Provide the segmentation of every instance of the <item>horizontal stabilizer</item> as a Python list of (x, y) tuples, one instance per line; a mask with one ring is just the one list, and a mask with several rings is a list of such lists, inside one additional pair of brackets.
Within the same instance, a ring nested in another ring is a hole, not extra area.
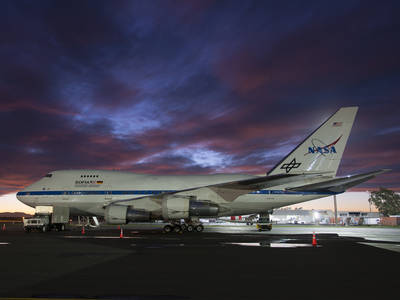
[(351, 176), (349, 176), (336, 178), (321, 182), (288, 189), (290, 191), (308, 191), (327, 192), (342, 193), (347, 189), (361, 183), (371, 179), (380, 174), (390, 171), (389, 169), (383, 169), (375, 171)]

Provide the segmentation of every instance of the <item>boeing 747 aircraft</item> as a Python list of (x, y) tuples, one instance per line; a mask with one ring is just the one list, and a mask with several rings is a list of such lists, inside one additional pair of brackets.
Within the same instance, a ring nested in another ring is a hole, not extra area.
[(277, 164), (264, 176), (237, 174), (189, 175), (180, 176), (135, 174), (128, 172), (93, 170), (64, 170), (50, 172), (41, 179), (18, 193), (17, 198), (22, 202), (32, 207), (41, 206), (68, 207), (71, 215), (88, 216), (103, 216), (108, 224), (126, 224), (130, 222), (139, 222), (157, 220), (163, 220), (169, 223), (163, 227), (166, 232), (181, 230), (180, 220), (185, 220), (184, 225), (191, 230), (202, 231), (203, 227), (198, 220), (202, 218), (263, 213), (273, 209), (340, 193), (351, 187), (368, 180), (388, 170), (380, 170), (351, 176), (335, 177), (357, 112), (358, 107), (342, 107)]

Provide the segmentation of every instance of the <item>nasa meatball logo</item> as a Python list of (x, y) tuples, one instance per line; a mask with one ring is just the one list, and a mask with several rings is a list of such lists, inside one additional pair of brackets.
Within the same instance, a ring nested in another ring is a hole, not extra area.
[(341, 139), (342, 135), (340, 137), (333, 142), (329, 143), (330, 144), (326, 143), (319, 139), (312, 139), (311, 142), (312, 146), (308, 147), (308, 152), (304, 154), (305, 156), (309, 154), (320, 154), (324, 156), (327, 156), (332, 155), (337, 153), (335, 146), (339, 141)]

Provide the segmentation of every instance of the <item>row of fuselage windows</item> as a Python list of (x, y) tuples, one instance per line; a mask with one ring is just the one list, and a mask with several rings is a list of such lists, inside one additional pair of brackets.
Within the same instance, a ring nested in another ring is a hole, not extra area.
[(98, 175), (82, 175), (79, 177), (84, 178), (97, 178), (100, 176)]

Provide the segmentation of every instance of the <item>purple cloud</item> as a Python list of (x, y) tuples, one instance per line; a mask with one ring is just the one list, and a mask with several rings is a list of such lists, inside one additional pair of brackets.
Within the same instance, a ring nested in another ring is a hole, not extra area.
[(156, 3), (121, 1), (114, 3), (103, 1), (87, 1), (83, 3), (43, 1), (38, 4), (27, 1), (0, 3), (0, 24), (5, 31), (0, 38), (0, 154), (2, 165), (0, 172), (0, 194), (12, 192), (37, 179), (50, 170), (80, 168), (117, 169), (160, 174), (184, 174), (226, 172), (265, 173), (340, 106), (360, 105), (359, 111), (339, 173), (344, 174), (391, 167), (392, 172), (360, 186), (369, 189), (379, 186), (399, 188), (399, 97), (400, 43), (398, 37), (400, 26), (396, 12), (397, 2), (376, 3), (372, 2), (303, 3), (283, 4), (256, 1), (236, 2), (204, 1), (187, 2), (161, 1)]

